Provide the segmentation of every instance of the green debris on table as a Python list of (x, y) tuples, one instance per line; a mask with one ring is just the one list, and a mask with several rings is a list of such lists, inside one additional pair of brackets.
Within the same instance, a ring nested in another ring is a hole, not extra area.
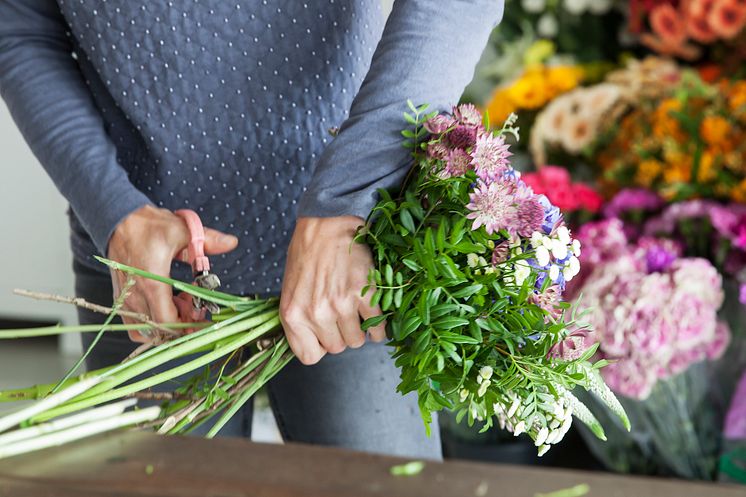
[(390, 472), (393, 476), (413, 476), (421, 473), (425, 466), (425, 463), (421, 461), (412, 461), (404, 464), (396, 465), (391, 467)]
[(547, 493), (536, 493), (533, 497), (581, 497), (587, 494), (591, 490), (588, 484), (583, 483), (576, 486), (555, 491)]

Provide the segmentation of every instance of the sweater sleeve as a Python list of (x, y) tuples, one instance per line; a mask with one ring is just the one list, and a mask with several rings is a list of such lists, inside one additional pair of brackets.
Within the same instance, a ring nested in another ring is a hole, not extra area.
[(362, 86), (351, 106), (350, 115), (320, 158), (310, 183), (299, 204), (299, 216), (328, 217), (353, 214), (365, 219), (376, 202), (376, 189), (395, 187), (402, 181), (410, 164), (409, 151), (401, 145), (402, 139), (400, 132), (406, 125), (402, 116), (409, 98), (417, 105), (428, 103), (431, 110), (447, 110), (457, 102), (473, 75), (474, 69), (493, 29), (502, 17), (503, 0), (396, 0)]
[(131, 212), (149, 203), (149, 199), (131, 183), (126, 172), (117, 162), (116, 150), (106, 131), (101, 117), (72, 53), (72, 47), (67, 34), (67, 25), (55, 0), (0, 0), (0, 94), (6, 103), (13, 118), (33, 152), (68, 202), (102, 254), (106, 254), (109, 238), (119, 222)]

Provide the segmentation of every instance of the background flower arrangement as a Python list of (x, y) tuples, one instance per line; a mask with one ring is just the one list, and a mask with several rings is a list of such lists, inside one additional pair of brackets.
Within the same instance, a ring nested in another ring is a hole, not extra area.
[[(746, 155), (744, 130), (746, 103), (744, 72), (746, 5), (742, 0), (636, 0), (609, 2), (513, 1), (506, 10), (506, 24), (497, 28), (494, 39), (502, 48), (486, 54), (473, 89), (467, 96), (496, 116), (514, 109), (521, 115), (522, 134), (529, 136), (523, 180), (565, 210), (583, 246), (581, 272), (567, 287), (577, 306), (590, 310), (587, 320), (599, 331), (575, 336), (564, 345), (597, 342), (598, 357), (611, 363), (602, 373), (629, 413), (635, 429), (630, 434), (615, 428), (609, 417), (608, 445), (588, 444), (607, 467), (620, 471), (704, 479), (716, 479), (719, 463), (733, 481), (735, 453), (721, 436), (728, 404), (744, 405), (746, 390), (735, 390), (735, 383), (746, 369), (746, 333), (743, 323), (746, 294)], [(567, 85), (559, 91), (549, 83), (551, 67), (582, 70), (582, 79), (567, 78)], [(563, 29), (581, 21), (588, 29)], [(563, 18), (555, 31), (553, 21)]]

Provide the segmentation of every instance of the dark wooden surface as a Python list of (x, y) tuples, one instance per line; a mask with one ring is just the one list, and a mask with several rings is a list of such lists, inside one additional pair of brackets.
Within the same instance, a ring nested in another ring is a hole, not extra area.
[(418, 476), (394, 477), (389, 474), (390, 466), (404, 462), (400, 459), (349, 452), (337, 449), (295, 445), (264, 445), (237, 439), (204, 440), (195, 438), (163, 437), (141, 432), (130, 432), (100, 437), (58, 448), (0, 461), (0, 496), (5, 497), (250, 497), (487, 497), (533, 497), (538, 492), (549, 492), (583, 483), (590, 485), (589, 496), (618, 497), (746, 497), (746, 488), (697, 484), (663, 480), (622, 477), (603, 474), (460, 462), (429, 463)]

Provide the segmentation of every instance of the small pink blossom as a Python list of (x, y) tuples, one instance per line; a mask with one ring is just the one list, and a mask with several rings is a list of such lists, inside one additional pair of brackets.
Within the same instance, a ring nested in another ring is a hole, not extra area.
[(479, 178), (485, 181), (497, 181), (510, 167), (508, 158), (513, 155), (509, 150), (509, 146), (505, 141), (504, 136), (495, 136), (487, 132), (483, 132), (478, 135), (476, 139), (476, 143), (471, 155), (474, 168)]
[(482, 115), (474, 104), (461, 104), (453, 109), (453, 116), (462, 124), (474, 126), (482, 126)]
[(468, 153), (461, 149), (452, 149), (448, 155), (445, 169), (441, 173), (441, 177), (446, 178), (462, 176), (470, 169), (471, 158)]
[(466, 217), (473, 220), (472, 229), (476, 230), (483, 225), (489, 234), (494, 234), (504, 229), (511, 234), (516, 234), (523, 237), (530, 237), (533, 232), (541, 228), (544, 218), (544, 209), (529, 187), (510, 178), (505, 178), (488, 184), (482, 183), (470, 194), (470, 202), (466, 207), (471, 211)]
[(442, 114), (438, 114), (425, 122), (424, 127), (428, 132), (434, 135), (439, 135), (443, 133), (449, 129), (457, 124), (456, 120), (446, 115)]

